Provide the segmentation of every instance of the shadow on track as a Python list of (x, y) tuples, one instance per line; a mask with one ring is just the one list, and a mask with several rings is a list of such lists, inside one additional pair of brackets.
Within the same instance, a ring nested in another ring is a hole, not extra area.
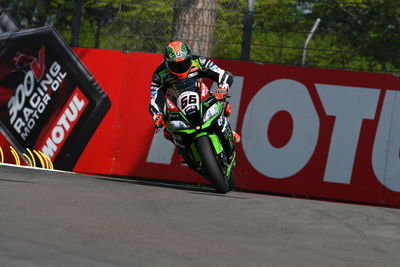
[(134, 184), (148, 186), (165, 188), (178, 190), (187, 191), (193, 194), (208, 195), (217, 197), (234, 198), (247, 199), (243, 197), (229, 196), (229, 194), (222, 194), (216, 193), (214, 189), (210, 187), (205, 187), (202, 185), (200, 185), (204, 187), (199, 187), (188, 185), (169, 183), (165, 183), (158, 180), (156, 181), (133, 180), (117, 178), (102, 177), (100, 178), (98, 177), (94, 179), (105, 181), (121, 183)]
[(33, 184), (36, 182), (22, 181), (8, 179), (4, 179), (0, 178), (0, 182), (8, 182), (23, 183), (29, 183)]

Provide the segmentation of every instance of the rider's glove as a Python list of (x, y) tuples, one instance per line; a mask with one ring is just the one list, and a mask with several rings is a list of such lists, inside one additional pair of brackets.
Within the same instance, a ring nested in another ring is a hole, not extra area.
[(216, 91), (215, 90), (214, 96), (216, 100), (224, 100), (228, 93), (229, 87), (230, 86), (226, 83), (222, 83)]
[(163, 114), (161, 113), (157, 113), (159, 114), (154, 114), (153, 117), (155, 127), (157, 132), (159, 131), (159, 129), (165, 126), (165, 122), (163, 118)]

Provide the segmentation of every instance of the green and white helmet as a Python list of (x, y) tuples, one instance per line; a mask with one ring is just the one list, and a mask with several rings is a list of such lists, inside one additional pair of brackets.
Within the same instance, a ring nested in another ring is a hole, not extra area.
[(165, 46), (164, 57), (165, 63), (170, 72), (176, 76), (180, 79), (185, 79), (189, 72), (192, 64), (191, 59), (191, 52), (188, 46), (184, 43), (180, 41), (174, 41)]

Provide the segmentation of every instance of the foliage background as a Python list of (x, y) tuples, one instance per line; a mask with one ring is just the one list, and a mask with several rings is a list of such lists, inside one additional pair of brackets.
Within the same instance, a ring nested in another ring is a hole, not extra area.
[[(212, 5), (208, 6), (204, 0), (50, 0), (0, 0), (0, 5), (9, 11), (22, 27), (29, 28), (53, 24), (61, 33), (68, 43), (72, 43), (74, 8), (79, 1), (83, 4), (78, 46), (131, 51), (161, 53), (165, 44), (171, 41), (174, 36), (174, 15), (177, 11), (192, 12), (190, 23), (202, 26), (212, 26), (212, 40), (184, 40), (190, 43), (197, 42), (207, 42), (211, 49), (209, 56), (217, 58), (240, 59), (243, 47), (243, 35), (246, 12), (252, 16), (249, 60), (263, 62), (296, 65), (300, 65), (305, 41), (316, 19), (320, 18), (321, 22), (308, 46), (306, 65), (311, 66), (359, 70), (364, 71), (398, 73), (400, 68), (400, 34), (400, 0), (299, 0), (295, 1), (283, 0), (255, 0), (254, 13), (248, 13), (247, 0), (218, 0), (212, 9), (215, 19), (211, 25), (200, 25), (195, 15), (210, 11)], [(202, 7), (190, 8), (188, 2), (204, 1)], [(185, 28), (189, 25), (178, 25)]]

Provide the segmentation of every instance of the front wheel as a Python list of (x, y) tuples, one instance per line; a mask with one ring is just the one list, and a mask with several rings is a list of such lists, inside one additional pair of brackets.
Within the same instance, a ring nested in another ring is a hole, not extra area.
[(206, 171), (207, 176), (214, 185), (218, 193), (223, 193), (223, 194), (227, 193), (230, 189), (230, 185), (225, 181), (224, 176), (218, 164), (216, 156), (214, 150), (211, 145), (210, 140), (208, 136), (200, 136), (196, 141), (196, 146), (201, 158), (204, 165), (205, 173)]

